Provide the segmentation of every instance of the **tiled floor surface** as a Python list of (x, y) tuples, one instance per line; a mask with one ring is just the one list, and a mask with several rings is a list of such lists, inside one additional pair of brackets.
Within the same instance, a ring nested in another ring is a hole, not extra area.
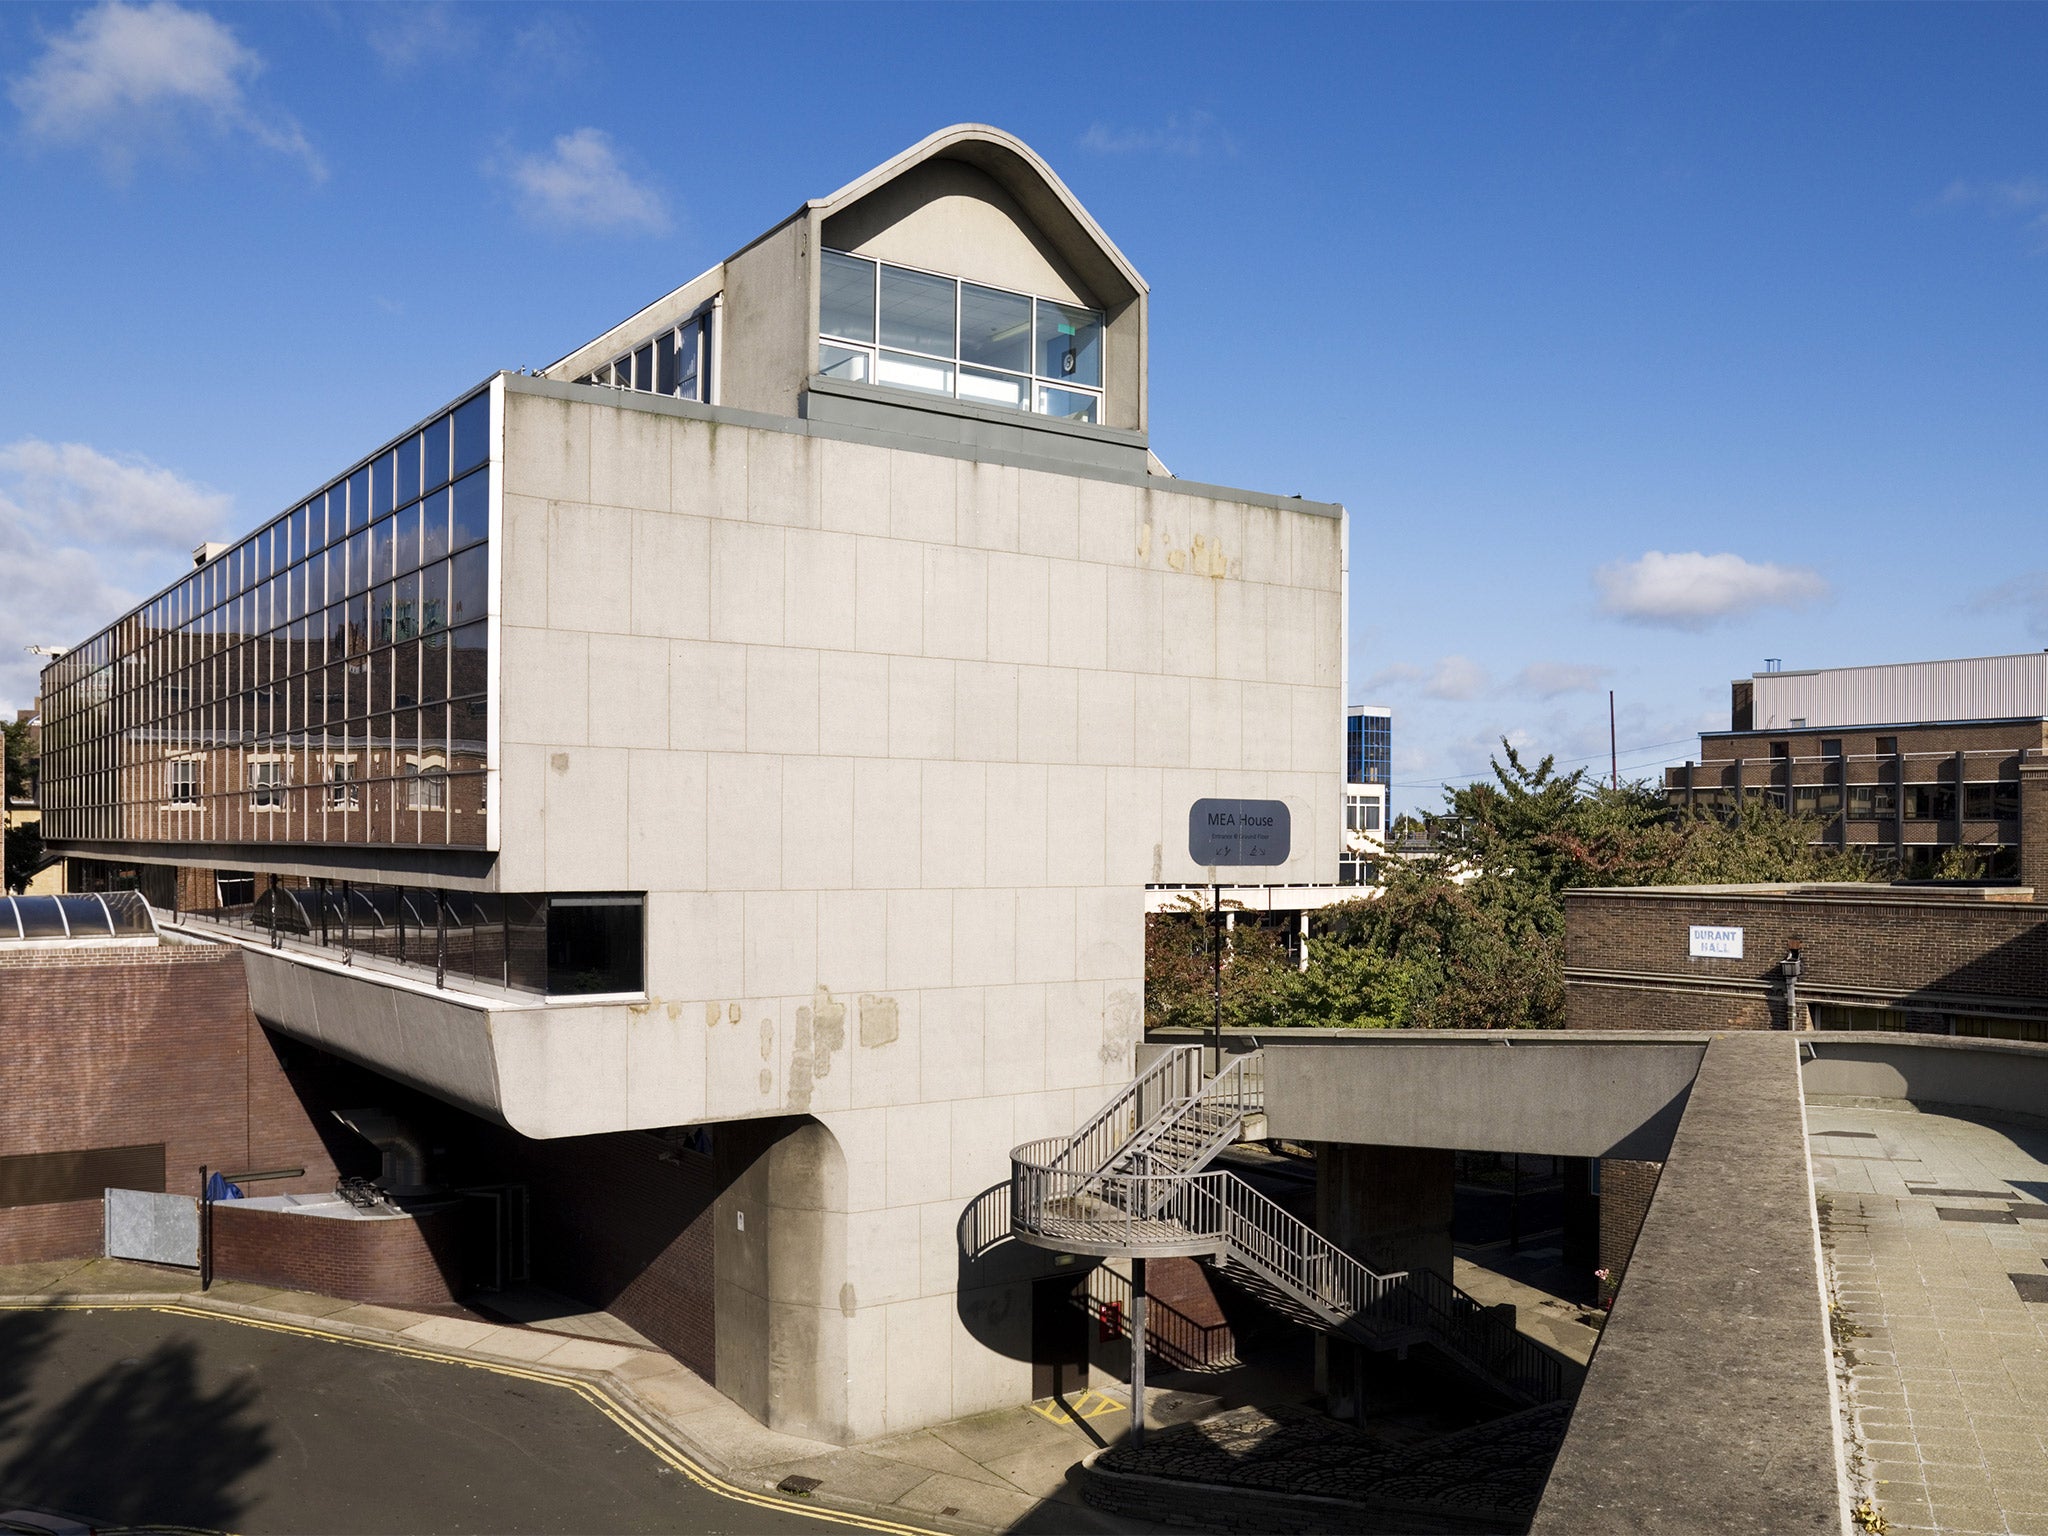
[(1892, 1530), (2048, 1535), (2048, 1194), (2048, 1131), (1919, 1110), (1895, 1101), (1853, 1103), (1809, 1102), (1815, 1187), (1824, 1198), (1823, 1228), (1854, 1364), (1851, 1395), (1864, 1450), (1878, 1479), (1878, 1503)]

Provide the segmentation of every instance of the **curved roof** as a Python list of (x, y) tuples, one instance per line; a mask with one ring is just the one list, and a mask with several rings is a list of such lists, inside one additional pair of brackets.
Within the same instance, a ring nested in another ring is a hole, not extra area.
[(825, 197), (809, 200), (805, 206), (825, 218), (842, 211), (927, 160), (952, 159), (974, 166), (1002, 186), (1090, 285), (1108, 302), (1122, 302), (1148, 293), (1148, 284), (1044, 159), (1018, 138), (990, 125), (956, 124), (933, 133)]

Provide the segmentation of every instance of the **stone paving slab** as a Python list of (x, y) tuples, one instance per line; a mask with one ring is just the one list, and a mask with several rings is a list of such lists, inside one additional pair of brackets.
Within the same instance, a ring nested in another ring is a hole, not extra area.
[(1850, 1359), (1849, 1396), (1862, 1453), (1878, 1482), (1877, 1503), (1893, 1531), (1942, 1531), (1964, 1536), (2048, 1535), (2048, 1303), (2029, 1303), (2012, 1276), (2048, 1277), (2048, 1210), (2039, 1197), (2048, 1187), (2048, 1131), (1952, 1113), (1924, 1112), (1904, 1103), (1815, 1103), (1807, 1111), (1812, 1132), (1872, 1132), (1885, 1157), (1842, 1158), (1840, 1135), (1814, 1135), (1815, 1188), (1827, 1204), (1824, 1235)]

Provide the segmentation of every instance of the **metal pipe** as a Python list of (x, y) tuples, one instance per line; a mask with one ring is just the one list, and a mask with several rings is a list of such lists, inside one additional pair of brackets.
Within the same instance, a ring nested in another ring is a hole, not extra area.
[(1132, 1260), (1131, 1336), (1132, 1362), (1131, 1368), (1132, 1390), (1132, 1443), (1134, 1447), (1142, 1447), (1145, 1427), (1145, 1376), (1147, 1327), (1146, 1310), (1146, 1259), (1135, 1256)]

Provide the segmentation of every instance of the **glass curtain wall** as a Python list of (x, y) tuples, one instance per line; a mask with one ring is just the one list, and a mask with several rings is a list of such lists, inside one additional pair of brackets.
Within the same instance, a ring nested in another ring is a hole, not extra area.
[(489, 397), (481, 391), (379, 453), (55, 662), (43, 673), (43, 799), (45, 836), (75, 841), (484, 845), (488, 651)]
[(1102, 422), (1104, 320), (1100, 311), (826, 250), (821, 273), (820, 371), (825, 377), (882, 384), (979, 404), (1093, 423)]

